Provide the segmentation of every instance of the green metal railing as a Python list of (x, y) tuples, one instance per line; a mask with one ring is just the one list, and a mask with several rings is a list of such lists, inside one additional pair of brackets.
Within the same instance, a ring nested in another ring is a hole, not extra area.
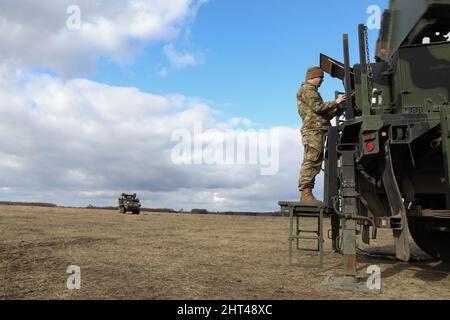
[[(282, 214), (289, 214), (290, 227), (289, 228), (289, 234), (288, 261), (290, 266), (295, 266), (305, 268), (323, 268), (324, 245), (323, 226), (323, 219), (326, 208), (325, 204), (322, 206), (307, 205), (297, 202), (287, 202), (283, 201), (278, 203), (280, 204)], [(293, 258), (294, 252), (294, 244), (296, 244), (295, 249), (300, 252), (303, 251), (318, 252), (319, 263), (315, 264), (298, 262), (295, 262)], [(301, 220), (307, 218), (317, 218), (317, 230), (306, 230), (301, 228)], [(301, 240), (317, 240), (317, 249), (301, 248), (300, 244)], [(303, 234), (313, 234), (307, 236)]]

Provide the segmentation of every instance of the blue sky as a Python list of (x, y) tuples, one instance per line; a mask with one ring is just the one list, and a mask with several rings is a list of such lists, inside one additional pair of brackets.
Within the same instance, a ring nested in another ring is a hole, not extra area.
[[(162, 52), (163, 42), (155, 44), (143, 50), (132, 64), (121, 66), (107, 60), (100, 62), (97, 71), (88, 78), (93, 80), (119, 86), (134, 86), (144, 91), (163, 95), (177, 93), (192, 97), (198, 97), (211, 103), (214, 108), (223, 112), (225, 117), (241, 117), (248, 118), (264, 127), (279, 126), (299, 126), (299, 121), (297, 113), (295, 96), (298, 86), (303, 80), (306, 68), (318, 64), (319, 56), (321, 52), (342, 61), (342, 35), (349, 32), (353, 64), (357, 62), (357, 24), (366, 22), (369, 17), (366, 9), (371, 5), (377, 5), (384, 10), (388, 4), (388, 0), (350, 0), (345, 3), (321, 0), (310, 2), (300, 1), (212, 0), (200, 8), (194, 23), (175, 43), (177, 50), (184, 52), (193, 52), (204, 60), (200, 65), (179, 69), (171, 68)], [(335, 89), (343, 90), (341, 82), (328, 77), (321, 90), (324, 99), (333, 99)], [(378, 29), (369, 32), (372, 59), (376, 40), (378, 36)], [(158, 73), (161, 68), (171, 69), (165, 78)]]
[[(50, 202), (68, 206), (115, 205), (121, 192), (138, 193), (145, 207), (248, 211), (276, 211), (278, 201), (298, 199), (297, 181), (303, 151), (299, 131), (301, 125), (296, 106), (296, 93), (305, 76), (306, 68), (319, 64), (319, 54), (323, 53), (342, 61), (342, 37), (347, 31), (350, 35), (352, 62), (357, 63), (357, 25), (368, 21), (367, 8), (374, 4), (385, 10), (388, 1), (349, 0), (344, 2), (319, 0), (312, 2), (297, 1), (215, 0), (53, 0), (38, 2), (31, 0), (1, 0), (0, 6), (0, 118), (9, 120), (0, 123), (0, 135), (9, 138), (0, 140), (0, 201)], [(202, 145), (195, 156), (204, 156), (210, 145), (224, 149), (219, 135), (203, 132), (195, 134), (195, 123), (207, 129), (230, 133), (235, 140), (250, 132), (269, 134), (270, 138), (258, 138), (256, 145), (238, 153), (258, 152), (258, 163), (211, 163), (207, 161), (193, 165), (174, 161), (173, 152), (178, 148), (173, 134), (182, 131), (191, 139), (189, 146)], [(335, 89), (342, 90), (342, 83), (327, 77), (321, 92), (325, 99), (333, 99)], [(378, 30), (370, 31), (372, 58)], [(272, 176), (261, 173), (269, 164), (274, 170)], [(316, 192), (319, 197), (324, 185), (318, 179)], [(68, 10), (75, 5), (81, 15)], [(261, 156), (270, 147), (272, 153)]]

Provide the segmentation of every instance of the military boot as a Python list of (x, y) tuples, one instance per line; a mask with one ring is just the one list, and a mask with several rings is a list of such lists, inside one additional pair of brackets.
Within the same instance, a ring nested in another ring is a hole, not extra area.
[(315, 198), (313, 194), (311, 189), (304, 189), (301, 194), (301, 198), (300, 202), (303, 204), (319, 206), (323, 203), (321, 202)]

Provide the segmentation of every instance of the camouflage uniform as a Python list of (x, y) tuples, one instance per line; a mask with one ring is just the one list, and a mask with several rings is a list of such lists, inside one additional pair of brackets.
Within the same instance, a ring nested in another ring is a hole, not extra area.
[(298, 111), (303, 121), (303, 126), (301, 130), (302, 138), (302, 142), (304, 146), (304, 159), (300, 173), (299, 188), (301, 192), (306, 189), (313, 189), (315, 184), (315, 178), (320, 172), (324, 156), (323, 152), (324, 148), (324, 137), (328, 130), (328, 127), (331, 125), (330, 120), (334, 118), (337, 114), (338, 106), (335, 101), (329, 102), (324, 102), (316, 86), (308, 83), (303, 83), (300, 88), (297, 94), (298, 107)]

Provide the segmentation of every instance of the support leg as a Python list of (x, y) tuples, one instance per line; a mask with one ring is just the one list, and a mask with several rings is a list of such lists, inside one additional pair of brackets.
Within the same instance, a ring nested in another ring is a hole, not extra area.
[[(342, 173), (341, 177), (342, 193), (342, 213), (346, 215), (358, 215), (358, 207), (356, 187), (354, 150), (349, 150), (347, 151), (342, 151)], [(354, 277), (356, 281), (357, 272), (356, 267), (356, 221), (352, 219), (343, 219), (342, 223), (343, 229), (343, 244), (344, 270), (345, 276)]]

